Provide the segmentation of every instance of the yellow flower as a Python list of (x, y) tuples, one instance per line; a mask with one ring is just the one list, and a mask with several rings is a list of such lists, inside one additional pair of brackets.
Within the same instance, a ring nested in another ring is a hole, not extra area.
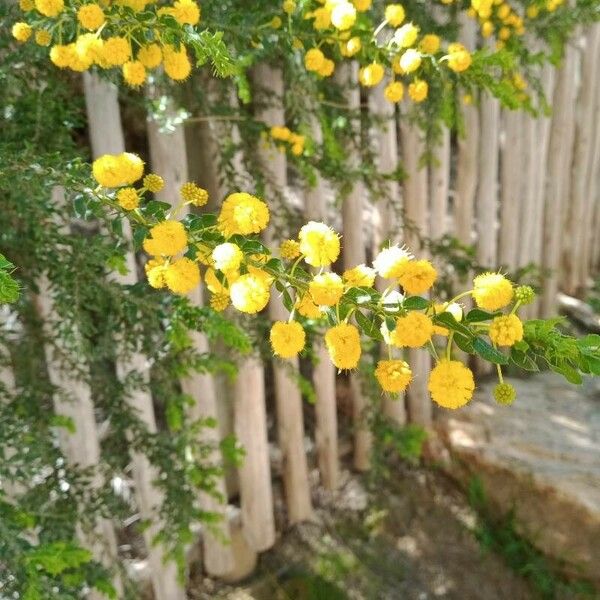
[(412, 372), (409, 366), (405, 361), (399, 360), (382, 360), (377, 363), (375, 371), (375, 375), (380, 385), (384, 391), (394, 393), (403, 392), (410, 383), (412, 379)]
[(319, 306), (314, 303), (309, 293), (307, 291), (296, 303), (296, 309), (299, 314), (307, 318), (314, 319), (322, 318), (323, 314)]
[[(104, 187), (110, 188), (125, 185), (132, 184), (143, 176), (143, 162), (138, 156), (131, 153), (123, 153), (118, 155), (104, 155), (95, 160), (92, 166), (92, 173), (97, 182)], [(62, 47), (55, 46), (52, 50)]]
[(118, 66), (123, 64), (128, 61), (131, 56), (131, 47), (129, 41), (123, 37), (110, 37), (105, 40), (102, 49), (102, 58), (108, 66)]
[(527, 8), (526, 14), (529, 19), (534, 19), (538, 17), (539, 13), (539, 7), (535, 5), (532, 5)]
[(343, 31), (350, 29), (356, 21), (356, 8), (349, 2), (343, 1), (337, 3), (333, 8), (331, 15), (331, 22), (336, 29)]
[(137, 56), (137, 60), (143, 64), (148, 69), (156, 68), (162, 61), (162, 52), (159, 45), (154, 43), (141, 47), (138, 51)]
[(398, 29), (397, 29), (394, 35), (394, 40), (397, 45), (401, 48), (409, 48), (414, 45), (418, 36), (419, 32), (419, 28), (412, 23), (407, 23)]
[(230, 299), (228, 294), (223, 294), (217, 293), (219, 294), (211, 294), (210, 300), (209, 302), (212, 309), (218, 312), (224, 311), (229, 305)]
[(17, 41), (21, 42), (25, 42), (31, 37), (32, 31), (31, 26), (24, 22), (16, 22), (12, 27), (11, 31), (13, 36)]
[(332, 75), (334, 71), (335, 67), (335, 62), (329, 59), (325, 59), (321, 67), (317, 72), (321, 77), (328, 77)]
[(173, 256), (183, 251), (187, 245), (187, 236), (186, 231), (182, 223), (172, 220), (168, 220), (155, 225), (150, 230), (150, 236), (144, 240), (143, 245), (145, 251), (152, 256)]
[(398, 64), (400, 73), (404, 74), (408, 74), (413, 72), (418, 69), (421, 64), (422, 60), (420, 53), (416, 50), (412, 49), (408, 49), (400, 56)]
[(417, 348), (422, 346), (430, 340), (433, 334), (433, 323), (429, 317), (421, 313), (414, 311), (410, 311), (406, 316), (397, 318), (395, 329), (389, 333), (389, 340), (391, 344), (400, 347), (406, 347)]
[(149, 173), (144, 177), (143, 181), (143, 185), (146, 189), (152, 193), (158, 193), (163, 189), (164, 185), (164, 181), (162, 177), (158, 175), (153, 173)]
[(79, 36), (76, 40), (74, 48), (74, 56), (71, 62), (76, 62), (80, 65), (69, 65), (76, 70), (84, 70), (94, 63), (102, 64), (103, 40), (92, 33), (87, 33)]
[(344, 292), (344, 288), (342, 280), (337, 274), (333, 273), (327, 272), (315, 276), (309, 284), (308, 291), (314, 303), (320, 306), (332, 306), (338, 303)]
[(83, 28), (89, 30), (94, 31), (104, 24), (105, 20), (105, 16), (101, 7), (97, 4), (84, 4), (77, 10), (77, 19)]
[(180, 197), (186, 202), (198, 207), (206, 205), (209, 198), (208, 192), (204, 189), (191, 182), (187, 182), (182, 185), (180, 189)]
[(438, 35), (432, 34), (424, 35), (419, 44), (419, 49), (422, 53), (427, 54), (433, 54), (437, 53), (440, 47), (440, 39)]
[(236, 234), (247, 235), (253, 233), (258, 233), (267, 227), (269, 220), (269, 210), (266, 204), (261, 200), (247, 193), (242, 192), (232, 194), (227, 197), (223, 203), (218, 219), (218, 227), (222, 234), (226, 237)]
[(372, 287), (374, 283), (376, 274), (375, 270), (363, 264), (360, 264), (351, 269), (346, 270), (343, 274), (343, 280), (347, 287)]
[(289, 128), (282, 126), (273, 126), (270, 130), (270, 134), (273, 139), (286, 142), (290, 140), (292, 133)]
[(373, 266), (379, 275), (384, 278), (389, 279), (398, 277), (400, 267), (406, 262), (412, 259), (412, 255), (404, 248), (403, 249), (396, 245), (382, 249), (373, 261)]
[(56, 17), (64, 8), (64, 0), (35, 0), (35, 7), (39, 13), (47, 17)]
[(469, 68), (472, 62), (472, 57), (468, 50), (461, 44), (456, 43), (454, 44), (450, 44), (449, 48), (448, 63), (448, 67), (455, 72), (462, 72)]
[(436, 367), (432, 370), (429, 378), (428, 389), (431, 394), (433, 400), (442, 407), (450, 409), (455, 409), (465, 405), (471, 400), (475, 386), (473, 375), (471, 370), (458, 361), (448, 360), (444, 359), (439, 362)]
[[(65, 68), (69, 65), (71, 58), (71, 52), (69, 48), (65, 45), (54, 45), (50, 51), (50, 59), (52, 63), (56, 66), (60, 68)], [(111, 186), (104, 186), (107, 187), (113, 187)]]
[(418, 260), (414, 261), (405, 261), (398, 267), (397, 276), (400, 284), (407, 293), (412, 295), (421, 294), (428, 291), (434, 283), (437, 277), (437, 272), (431, 263), (426, 260)]
[(270, 281), (268, 276), (259, 272), (243, 274), (230, 285), (230, 295), (233, 306), (238, 310), (245, 313), (253, 314), (258, 312), (265, 308), (268, 303), (270, 296)]
[(499, 346), (512, 346), (517, 342), (523, 340), (523, 324), (517, 315), (513, 314), (507, 315), (494, 318), (490, 326), (489, 333), (490, 340)]
[(409, 96), (414, 102), (419, 103), (423, 101), (427, 98), (428, 92), (428, 85), (426, 81), (418, 79), (415, 79), (408, 87), (408, 92)]
[(322, 67), (325, 57), (321, 50), (316, 48), (312, 48), (306, 52), (304, 59), (305, 68), (309, 71), (318, 72)]
[(372, 4), (372, 0), (352, 0), (352, 2), (354, 6), (358, 12), (364, 12), (370, 9)]
[(35, 34), (35, 42), (40, 46), (47, 46), (51, 44), (52, 37), (49, 31), (43, 30), (38, 30)]
[(357, 367), (361, 354), (360, 338), (358, 330), (355, 326), (346, 323), (342, 323), (328, 330), (325, 335), (325, 341), (328, 352), (333, 363), (338, 369), (353, 369)]
[(216, 246), (212, 253), (212, 260), (213, 258), (215, 268), (225, 272), (238, 270), (243, 260), (244, 256), (240, 248), (236, 244), (230, 243), (224, 243)]
[(401, 82), (397, 81), (394, 81), (387, 85), (384, 91), (384, 96), (389, 102), (394, 103), (400, 102), (402, 100), (404, 93), (404, 88)]
[(214, 269), (208, 268), (205, 273), (205, 280), (206, 286), (209, 291), (214, 294), (222, 294), (229, 295), (229, 292), (226, 286), (218, 279)]
[(291, 358), (295, 356), (304, 349), (306, 336), (301, 324), (295, 321), (287, 322), (278, 321), (273, 324), (270, 333), (270, 340), (274, 355), (284, 358)]
[(389, 4), (385, 9), (385, 19), (390, 25), (394, 27), (398, 27), (404, 21), (405, 17), (405, 11), (402, 5), (398, 4)]
[(304, 256), (307, 263), (312, 266), (318, 267), (330, 265), (338, 258), (340, 251), (340, 241), (336, 232), (325, 224), (320, 222), (310, 221), (301, 228), (298, 236), (300, 244), (299, 250)]
[(172, 8), (169, 12), (179, 24), (183, 24), (196, 25), (200, 19), (200, 8), (197, 3), (192, 0), (177, 0)]
[(361, 49), (362, 45), (361, 41), (359, 37), (353, 37), (348, 40), (340, 43), (340, 51), (343, 57), (351, 57), (358, 53)]
[(176, 260), (166, 267), (164, 275), (166, 285), (173, 293), (184, 295), (190, 292), (200, 284), (200, 272), (197, 264), (188, 258), (184, 257)]
[(378, 85), (383, 78), (385, 73), (384, 68), (381, 64), (374, 62), (359, 69), (359, 80), (362, 85), (366, 87), (373, 87)]
[(181, 81), (186, 79), (189, 75), (192, 68), (184, 45), (178, 51), (172, 46), (167, 45), (163, 49), (163, 63), (166, 74), (172, 79), (176, 81)]
[(166, 286), (165, 276), (166, 266), (166, 261), (153, 258), (146, 263), (145, 268), (146, 275), (150, 286), (156, 289), (160, 289)]
[(128, 61), (123, 65), (122, 70), (124, 79), (127, 84), (133, 87), (137, 87), (143, 84), (146, 78), (146, 69), (140, 61)]
[(492, 22), (490, 21), (486, 21), (482, 23), (481, 28), (481, 33), (482, 37), (487, 38), (491, 36), (494, 31), (494, 26)]
[(283, 11), (287, 14), (291, 14), (295, 11), (296, 7), (296, 4), (294, 0), (284, 0), (283, 4), (282, 5)]
[(123, 188), (118, 191), (116, 196), (119, 204), (124, 210), (133, 210), (139, 207), (139, 197), (137, 191), (133, 188), (129, 187), (127, 188)]
[(513, 287), (511, 282), (502, 275), (498, 273), (488, 273), (490, 272), (479, 275), (473, 279), (473, 284), (474, 288), (472, 294), (478, 307), (486, 310), (493, 311), (503, 308), (509, 304), (513, 298)]
[(27, 12), (32, 10), (35, 8), (35, 4), (34, 0), (19, 0), (19, 6), (22, 11)]
[(300, 245), (297, 241), (293, 240), (284, 240), (280, 247), (280, 255), (282, 259), (287, 260), (292, 260), (296, 258), (300, 255)]
[(329, 9), (325, 7), (320, 7), (313, 11), (311, 15), (314, 18), (313, 27), (317, 30), (327, 29), (331, 24), (331, 13)]

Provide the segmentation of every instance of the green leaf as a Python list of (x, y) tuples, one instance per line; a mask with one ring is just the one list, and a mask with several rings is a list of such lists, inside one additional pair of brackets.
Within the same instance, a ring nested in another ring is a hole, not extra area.
[(509, 360), (508, 357), (496, 349), (482, 338), (478, 337), (473, 340), (473, 348), (474, 352), (489, 362), (502, 365), (508, 364)]
[(466, 337), (458, 333), (455, 333), (453, 340), (456, 344), (459, 349), (469, 354), (474, 354), (473, 341), (473, 337)]
[(468, 312), (465, 318), (465, 322), (472, 323), (488, 321), (502, 313), (498, 312), (491, 312), (485, 311), (481, 309), (475, 308)]
[(535, 361), (528, 355), (513, 346), (511, 349), (510, 359), (515, 365), (524, 370), (532, 372), (538, 372), (539, 368)]
[(579, 372), (574, 368), (570, 366), (565, 364), (561, 365), (555, 365), (551, 364), (550, 366), (551, 370), (561, 375), (569, 382), (576, 385), (582, 385), (583, 380)]
[(403, 308), (407, 310), (422, 310), (427, 309), (430, 305), (430, 301), (422, 297), (418, 296), (412, 296), (404, 299), (402, 303)]
[(462, 324), (457, 321), (451, 313), (447, 312), (443, 312), (433, 317), (433, 321), (435, 324), (443, 326), (449, 329), (459, 333), (464, 336), (468, 338), (473, 337), (473, 334), (469, 328)]
[(36, 566), (45, 571), (51, 575), (57, 575), (70, 568), (76, 568), (88, 562), (93, 558), (91, 552), (72, 543), (66, 542), (55, 542), (41, 545), (28, 553), (25, 558), (26, 562)]
[(187, 215), (183, 220), (184, 225), (191, 231), (196, 231), (216, 225), (217, 221), (217, 214), (207, 213), (200, 215)]
[(370, 317), (366, 317), (359, 309), (354, 313), (357, 323), (362, 331), (368, 336), (379, 341), (383, 341), (383, 337), (380, 331), (381, 324), (378, 318)]
[(72, 434), (76, 432), (76, 427), (74, 422), (72, 418), (65, 415), (53, 415), (50, 420), (50, 427), (60, 427), (65, 429)]
[(9, 303), (13, 303), (18, 300), (20, 292), (18, 283), (5, 271), (0, 271), (0, 304)]

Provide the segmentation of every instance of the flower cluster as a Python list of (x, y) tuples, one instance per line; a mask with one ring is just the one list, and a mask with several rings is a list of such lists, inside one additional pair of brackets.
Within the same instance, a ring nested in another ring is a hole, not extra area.
[[(384, 392), (393, 394), (406, 390), (413, 378), (411, 369), (400, 354), (406, 348), (427, 348), (438, 362), (427, 383), (432, 399), (444, 408), (458, 408), (470, 401), (475, 387), (473, 375), (467, 366), (452, 357), (454, 346), (482, 356), (500, 365), (509, 361), (499, 348), (522, 348), (525, 328), (516, 313), (521, 303), (532, 299), (534, 291), (523, 286), (514, 290), (513, 284), (500, 273), (483, 273), (474, 278), (472, 289), (445, 303), (425, 298), (436, 282), (437, 272), (431, 261), (416, 258), (405, 248), (395, 245), (382, 248), (370, 265), (360, 264), (339, 274), (332, 270), (341, 252), (341, 237), (325, 223), (310, 221), (300, 228), (296, 239), (283, 240), (277, 258), (257, 237), (269, 225), (270, 213), (265, 201), (244, 191), (227, 195), (216, 215), (206, 213), (178, 218), (182, 206), (202, 207), (208, 201), (208, 193), (192, 183), (185, 183), (171, 205), (165, 202), (163, 211), (146, 209), (145, 194), (160, 191), (165, 182), (156, 174), (144, 174), (144, 163), (136, 155), (125, 153), (99, 157), (92, 166), (92, 173), (99, 185), (96, 191), (110, 207), (122, 209), (133, 222), (148, 231), (141, 245), (149, 257), (145, 267), (148, 281), (153, 288), (165, 288), (176, 294), (188, 294), (203, 281), (210, 295), (210, 305), (216, 310), (225, 310), (230, 304), (241, 313), (254, 314), (264, 310), (276, 288), (290, 314), (288, 321), (276, 321), (271, 328), (270, 341), (274, 355), (284, 359), (294, 358), (304, 350), (306, 342), (306, 319), (314, 320), (317, 327), (325, 326), (324, 340), (333, 364), (339, 369), (356, 369), (362, 355), (361, 336), (365, 335), (387, 343), (388, 357), (375, 365), (375, 376)], [(477, 307), (467, 314), (459, 300), (470, 295)], [(374, 288), (377, 276), (386, 282), (387, 288), (381, 293)], [(510, 306), (511, 310), (505, 314), (498, 312)], [(505, 391), (495, 395), (508, 398)], [(142, 187), (133, 187), (141, 179)]]
[(285, 150), (287, 145), (294, 156), (299, 156), (303, 153), (306, 140), (305, 136), (292, 132), (287, 126), (272, 126), (269, 132), (270, 139), (275, 142), (280, 149)]
[(31, 37), (39, 46), (48, 46), (50, 59), (57, 67), (80, 72), (88, 70), (95, 65), (102, 69), (120, 68), (125, 83), (133, 87), (141, 86), (146, 80), (148, 71), (162, 66), (167, 76), (176, 81), (182, 81), (189, 76), (192, 66), (185, 45), (172, 40), (181, 40), (185, 27), (199, 24), (201, 14), (200, 7), (195, 0), (175, 0), (166, 6), (144, 0), (116, 0), (109, 2), (87, 2), (79, 0), (20, 0), (20, 7), (24, 14), (24, 20), (14, 24), (12, 29), (13, 37), (20, 42), (27, 42)]

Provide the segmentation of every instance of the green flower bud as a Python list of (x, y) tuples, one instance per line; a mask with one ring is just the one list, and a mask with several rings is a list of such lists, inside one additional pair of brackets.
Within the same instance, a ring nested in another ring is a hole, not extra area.
[(516, 288), (514, 292), (515, 299), (524, 305), (532, 303), (535, 298), (535, 292), (532, 287), (524, 285)]
[(514, 387), (510, 384), (506, 383), (500, 383), (495, 386), (493, 392), (494, 398), (498, 404), (509, 405), (513, 403), (516, 398), (516, 391)]

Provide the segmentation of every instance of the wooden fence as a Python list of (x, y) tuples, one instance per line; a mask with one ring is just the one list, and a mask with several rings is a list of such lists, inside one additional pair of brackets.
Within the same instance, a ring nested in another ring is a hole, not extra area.
[[(552, 115), (538, 118), (502, 109), (496, 99), (483, 95), (478, 103), (463, 105), (464, 136), (457, 139), (444, 130), (435, 163), (421, 168), (419, 159), (425, 147), (420, 132), (383, 98), (381, 85), (362, 97), (355, 84), (345, 98), (350, 109), (357, 109), (366, 98), (370, 112), (380, 118), (369, 135), (374, 142), (378, 167), (383, 172), (393, 171), (400, 159), (409, 177), (402, 183), (387, 181), (389, 197), (404, 205), (405, 213), (424, 236), (439, 237), (448, 233), (476, 247), (479, 263), (513, 270), (533, 262), (549, 270), (538, 302), (527, 309), (529, 317), (555, 314), (557, 291), (582, 296), (600, 267), (600, 27), (595, 24), (568, 46), (561, 69), (546, 68), (542, 80), (552, 107)], [(229, 508), (204, 495), (197, 499), (204, 508), (224, 513), (223, 532), (233, 543), (224, 546), (211, 532), (202, 532), (202, 561), (208, 575), (233, 579), (250, 571), (256, 554), (270, 549), (277, 539), (272, 482), (275, 477), (270, 459), (272, 447), (279, 449), (287, 524), (309, 520), (313, 514), (310, 471), (317, 471), (321, 486), (332, 493), (338, 488), (340, 468), (336, 394), (336, 374), (321, 344), (315, 350), (320, 360), (312, 372), (316, 397), (314, 429), (304, 429), (302, 397), (288, 370), (276, 362), (273, 367), (275, 423), (272, 440), (268, 426), (263, 364), (252, 356), (240, 364), (236, 384), (226, 387), (209, 375), (194, 375), (180, 382), (182, 389), (196, 400), (191, 416), (211, 416), (222, 420), (222, 430), (234, 431), (247, 455), (228, 486), (224, 477), (217, 487), (229, 499)], [(343, 266), (360, 263), (385, 239), (416, 246), (415, 233), (403, 229), (386, 203), (369, 198), (363, 186), (357, 182), (342, 206)], [(157, 510), (162, 497), (153, 484), (153, 469), (144, 456), (131, 455), (139, 513), (155, 524), (145, 532), (149, 578), (156, 600), (185, 598), (185, 592), (171, 564), (164, 564), (160, 547), (149, 543), (160, 523)], [(52, 383), (78, 399), (76, 406), (55, 402), (55, 412), (72, 417), (77, 433), (62, 438), (65, 457), (74, 463), (97, 464), (101, 459), (91, 390), (61, 372), (49, 350), (46, 362)], [(116, 88), (91, 74), (83, 75), (92, 155), (124, 151), (124, 139)], [(152, 170), (163, 175), (169, 185), (157, 196), (170, 203), (199, 158), (186, 152), (185, 124), (165, 133), (149, 118), (147, 134)], [(410, 422), (430, 427), (433, 409), (425, 387), (431, 357), (422, 350), (410, 350), (410, 360), (416, 378), (406, 398), (386, 399), (381, 409), (399, 425)], [(372, 438), (364, 417), (367, 404), (358, 375), (352, 374), (349, 383), (353, 417), (353, 468), (368, 471)], [(315, 185), (302, 191), (306, 219), (328, 220), (331, 214), (325, 182), (318, 178)], [(288, 184), (285, 154), (264, 149), (259, 157), (273, 187), (284, 191)], [(252, 83), (276, 98), (283, 98), (283, 79), (280, 69), (262, 64), (253, 71)], [(104, 520), (98, 524), (98, 534), (104, 541), (101, 547), (83, 539), (103, 562), (113, 561), (118, 553), (115, 531), (119, 524)], [(129, 399), (150, 432), (157, 428), (152, 396), (141, 390)], [(274, 104), (254, 115), (269, 126), (285, 124), (285, 106)], [(214, 156), (201, 156), (203, 176), (220, 198)], [(46, 322), (52, 321), (52, 299), (40, 281), (39, 313)], [(219, 144), (218, 125), (208, 123), (200, 134), (213, 153)], [(340, 81), (356, 83), (357, 66), (348, 64), (336, 74)], [(126, 368), (148, 374), (148, 362), (142, 354), (136, 354)], [(282, 303), (274, 296), (268, 310), (271, 319), (285, 317)], [(126, 257), (131, 268), (122, 283), (136, 283), (135, 256), (131, 250)], [(207, 351), (208, 342), (200, 332), (194, 338), (199, 352)], [(307, 460), (308, 439), (314, 439), (315, 457)], [(317, 122), (311, 124), (313, 138), (319, 143), (321, 133)], [(202, 292), (193, 292), (191, 302), (202, 305)], [(233, 406), (230, 418), (222, 406), (228, 402)], [(10, 383), (11, 370), (4, 370), (1, 377)], [(118, 377), (127, 378), (127, 369), (120, 369)], [(55, 201), (60, 202), (60, 190), (55, 190)]]

